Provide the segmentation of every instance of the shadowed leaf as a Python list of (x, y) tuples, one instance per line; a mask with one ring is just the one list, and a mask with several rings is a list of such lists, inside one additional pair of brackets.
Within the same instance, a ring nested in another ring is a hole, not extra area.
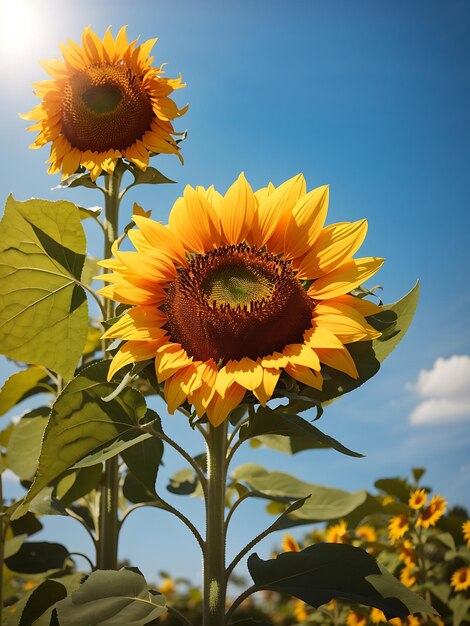
[(62, 569), (69, 553), (67, 549), (61, 544), (46, 542), (25, 542), (15, 554), (5, 560), (7, 567), (14, 572), (29, 574), (34, 574), (56, 569)]
[(50, 382), (48, 377), (42, 368), (31, 366), (14, 374), (7, 379), (0, 391), (0, 415), (4, 414), (25, 399), (37, 393), (48, 393), (52, 392), (45, 385)]
[(315, 544), (299, 552), (290, 552), (281, 554), (275, 559), (263, 561), (255, 553), (248, 558), (248, 569), (256, 585), (271, 590), (292, 595), (306, 602), (315, 608), (333, 599), (340, 599), (372, 606), (382, 610), (388, 619), (395, 617), (403, 617), (416, 612), (437, 613), (422, 598), (408, 589), (377, 563), (373, 557), (363, 550), (348, 545), (334, 544)]
[(87, 333), (88, 319), (85, 291), (78, 285), (85, 257), (86, 242), (77, 207), (71, 203), (63, 201), (53, 202), (35, 199), (20, 203), (10, 196), (7, 201), (4, 216), (1, 223), (2, 235), (0, 242), (0, 344), (2, 353), (16, 360), (44, 365), (67, 379), (71, 378), (81, 356)]
[(115, 626), (119, 624), (130, 626), (143, 626), (159, 616), (166, 611), (163, 596), (151, 593), (143, 576), (138, 572), (124, 569), (119, 571), (96, 571), (75, 591), (71, 595), (57, 603), (57, 612), (61, 626)]
[(13, 514), (13, 520), (28, 511), (28, 504), (47, 485), (87, 455), (119, 438), (131, 437), (132, 433), (139, 435), (138, 422), (146, 414), (146, 405), (143, 396), (132, 388), (125, 388), (120, 395), (110, 402), (104, 402), (102, 398), (110, 394), (116, 387), (116, 383), (106, 383), (106, 376), (110, 361), (101, 361), (82, 370), (80, 374), (67, 385), (52, 407), (51, 416), (45, 432), (39, 460), (38, 469), (32, 486), (22, 502)]

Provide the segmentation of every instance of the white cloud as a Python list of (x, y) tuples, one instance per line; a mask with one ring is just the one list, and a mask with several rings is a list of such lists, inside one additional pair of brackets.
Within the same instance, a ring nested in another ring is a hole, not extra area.
[(421, 370), (416, 383), (411, 386), (421, 397), (421, 401), (410, 414), (410, 423), (416, 426), (427, 424), (442, 424), (470, 420), (470, 356), (464, 355), (454, 355), (446, 359), (441, 357), (437, 359), (431, 370)]

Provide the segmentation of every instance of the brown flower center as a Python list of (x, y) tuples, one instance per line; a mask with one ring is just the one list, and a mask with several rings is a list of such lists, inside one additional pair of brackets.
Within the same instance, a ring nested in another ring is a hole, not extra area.
[(139, 78), (123, 65), (102, 64), (89, 67), (73, 75), (65, 85), (62, 106), (62, 132), (73, 146), (83, 151), (104, 152), (110, 150), (123, 150), (134, 144), (150, 128), (153, 112), (150, 100)]
[(295, 276), (288, 262), (244, 244), (220, 247), (203, 255), (196, 255), (186, 268), (179, 270), (177, 279), (170, 284), (167, 299), (163, 307), (168, 319), (167, 327), (173, 342), (181, 344), (190, 356), (203, 361), (212, 358), (217, 362), (248, 357), (254, 359), (280, 351), (288, 344), (302, 342), (304, 333), (311, 325), (313, 303)]

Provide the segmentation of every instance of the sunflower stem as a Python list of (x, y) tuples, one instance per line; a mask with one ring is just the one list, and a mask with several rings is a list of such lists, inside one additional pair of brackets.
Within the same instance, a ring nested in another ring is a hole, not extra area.
[[(118, 458), (115, 457), (106, 461), (101, 487), (99, 519), (98, 524), (97, 553), (97, 569), (117, 569), (119, 525), (118, 512), (119, 490), (119, 473)], [(118, 162), (114, 174), (105, 174), (106, 185), (104, 229), (104, 259), (112, 257), (112, 246), (118, 235), (119, 200), (119, 192), (123, 171)], [(114, 315), (114, 301), (106, 299), (104, 305), (105, 320), (111, 319)], [(104, 340), (103, 347), (104, 356), (108, 344)]]
[(204, 556), (204, 605), (203, 626), (223, 626), (225, 619), (226, 584), (225, 577), (225, 522), (224, 518), (226, 490), (227, 420), (225, 420), (220, 426), (216, 427), (209, 425), (207, 436), (208, 487), (206, 505), (206, 548)]

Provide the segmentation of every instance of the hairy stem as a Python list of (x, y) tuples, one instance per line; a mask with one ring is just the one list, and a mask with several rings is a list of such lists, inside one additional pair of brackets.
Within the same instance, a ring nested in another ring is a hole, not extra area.
[[(99, 530), (97, 544), (97, 569), (117, 569), (117, 563), (119, 525), (118, 514), (119, 480), (118, 459), (115, 457), (106, 461), (101, 488), (99, 524)], [(112, 257), (112, 245), (117, 238), (118, 231), (119, 199), (119, 191), (122, 175), (119, 162), (113, 175), (105, 175), (106, 184), (104, 228), (104, 259)], [(114, 317), (114, 301), (106, 299), (104, 305), (105, 320)], [(108, 344), (103, 341), (103, 351), (104, 355)]]
[(204, 609), (203, 626), (222, 626), (225, 622), (225, 605), (226, 593), (225, 570), (225, 524), (224, 520), (226, 485), (227, 424), (227, 420), (219, 426), (215, 427), (209, 424), (207, 444), (208, 484), (206, 504), (206, 548), (204, 556)]

